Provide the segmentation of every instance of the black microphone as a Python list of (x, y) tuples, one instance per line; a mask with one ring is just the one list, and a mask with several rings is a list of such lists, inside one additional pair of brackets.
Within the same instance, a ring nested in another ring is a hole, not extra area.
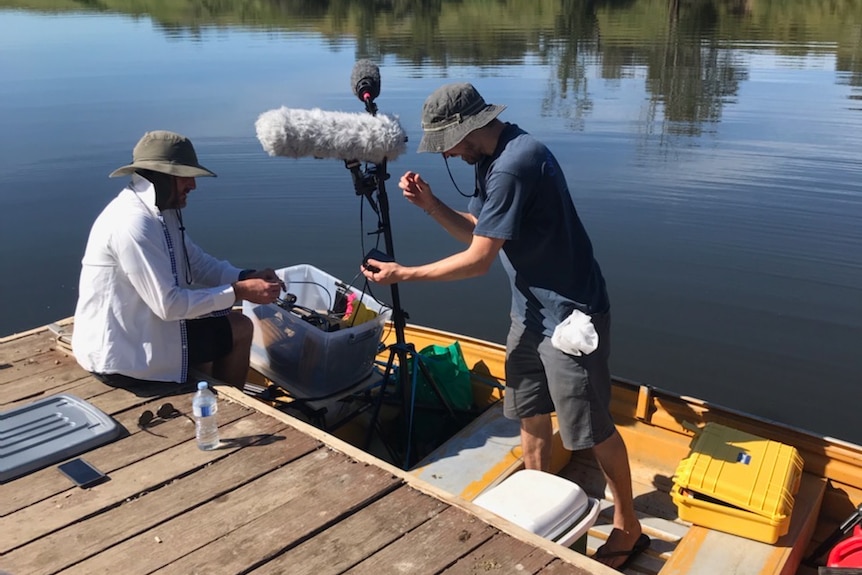
[(367, 106), (380, 95), (380, 74), (378, 66), (369, 60), (364, 59), (356, 62), (353, 68), (351, 76), (351, 84), (353, 92)]

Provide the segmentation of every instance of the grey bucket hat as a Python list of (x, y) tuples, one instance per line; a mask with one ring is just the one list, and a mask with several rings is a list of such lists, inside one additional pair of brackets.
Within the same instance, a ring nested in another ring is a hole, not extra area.
[(145, 133), (135, 146), (133, 152), (133, 162), (114, 170), (108, 177), (116, 177), (133, 173), (137, 169), (145, 169), (180, 177), (189, 177), (216, 176), (216, 174), (199, 164), (194, 148), (190, 140), (184, 136), (170, 131), (158, 130)]
[(433, 92), (426, 100), (423, 106), (422, 119), (423, 136), (418, 147), (418, 152), (431, 152), (442, 153), (450, 150), (464, 139), (469, 133), (486, 125), (498, 116), (507, 106), (487, 104), (475, 88), (470, 83), (454, 83), (444, 85)]

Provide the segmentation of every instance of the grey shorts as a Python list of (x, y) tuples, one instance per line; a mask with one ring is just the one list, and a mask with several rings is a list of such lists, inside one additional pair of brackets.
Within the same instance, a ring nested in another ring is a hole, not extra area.
[(613, 434), (615, 429), (610, 410), (611, 381), (608, 360), (610, 352), (610, 313), (593, 315), (592, 320), (599, 337), (599, 347), (586, 357), (569, 355), (554, 348), (550, 338), (538, 333), (526, 331), (522, 324), (513, 322), (507, 340), (506, 375), (506, 389), (504, 397), (504, 412), (507, 418), (519, 419), (556, 411), (561, 436), (564, 446), (570, 450), (587, 449), (603, 442)]

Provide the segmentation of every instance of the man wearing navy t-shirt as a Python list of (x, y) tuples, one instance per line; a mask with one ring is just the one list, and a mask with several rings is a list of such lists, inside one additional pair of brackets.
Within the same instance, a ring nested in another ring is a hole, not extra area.
[[(591, 449), (604, 473), (614, 500), (614, 529), (594, 558), (617, 569), (647, 547), (650, 540), (643, 534), (633, 506), (630, 469), (625, 444), (615, 428), (609, 408), (611, 388), (608, 360), (610, 348), (610, 305), (603, 276), (594, 256), (591, 241), (577, 214), (562, 169), (548, 148), (517, 126), (496, 119), (506, 106), (487, 104), (470, 83), (445, 84), (426, 99), (422, 116), (423, 137), (418, 151), (442, 153), (445, 158), (458, 157), (476, 168), (476, 189), (466, 212), (456, 211), (439, 200), (419, 174), (407, 171), (398, 184), (407, 200), (421, 208), (453, 236), (468, 245), (467, 249), (430, 264), (410, 267), (371, 259), (362, 271), (367, 279), (384, 285), (398, 282), (455, 280), (484, 275), (499, 254), (512, 288), (511, 327), (507, 338), (505, 415), (520, 420), (522, 446), (526, 468), (548, 471), (550, 464), (552, 433), (551, 413), (556, 411), (562, 443), (569, 450)], [(561, 345), (554, 330), (577, 320), (589, 335)]]

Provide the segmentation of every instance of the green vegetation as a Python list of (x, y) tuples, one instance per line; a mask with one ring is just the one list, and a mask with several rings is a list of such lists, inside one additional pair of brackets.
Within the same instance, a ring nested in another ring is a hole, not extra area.
[[(592, 19), (598, 24), (615, 23), (604, 39), (612, 42), (622, 33), (637, 32), (648, 43), (667, 36), (670, 21), (681, 27), (707, 27), (719, 38), (757, 42), (806, 43), (817, 42), (858, 43), (858, 28), (862, 20), (862, 3), (858, 0), (418, 0), (33, 0), (0, 0), (0, 7), (48, 12), (108, 12), (138, 16), (147, 15), (167, 27), (236, 26), (287, 31), (315, 31), (325, 36), (349, 36), (366, 39), (370, 50), (379, 49), (393, 38), (410, 36), (415, 58), (426, 51), (428, 57), (463, 57), (504, 59), (517, 53), (517, 46), (511, 47), (502, 41), (511, 39), (523, 47), (533, 49), (538, 38), (571, 31), (572, 20)], [(440, 48), (441, 40), (457, 39), (454, 54)]]

